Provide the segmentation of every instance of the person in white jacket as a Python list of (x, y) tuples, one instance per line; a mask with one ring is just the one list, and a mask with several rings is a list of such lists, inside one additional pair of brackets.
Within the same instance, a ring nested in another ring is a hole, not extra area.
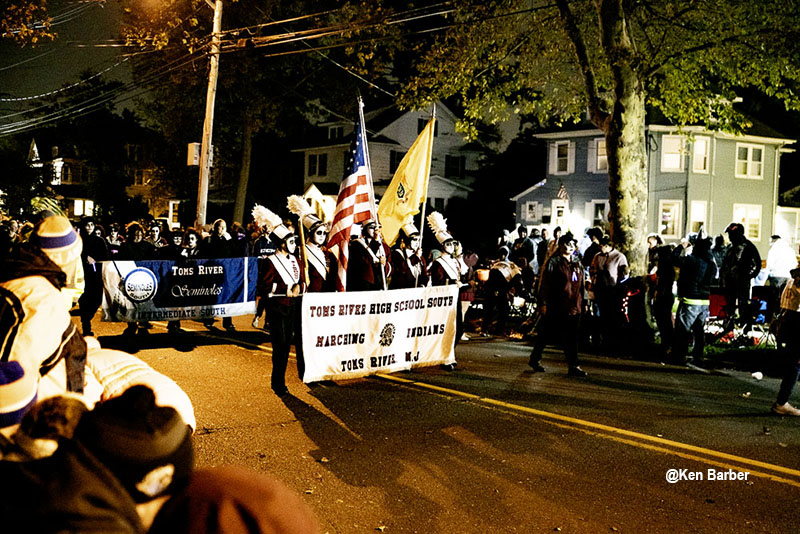
[(188, 425), (195, 429), (196, 423), (191, 401), (176, 383), (132, 355), (119, 351), (102, 349), (95, 338), (80, 336), (69, 314), (73, 298), (69, 290), (70, 282), (79, 279), (81, 244), (80, 238), (65, 217), (52, 215), (39, 222), (33, 232), (30, 242), (19, 246), (0, 262), (0, 361), (18, 361), (28, 375), (39, 376), (38, 395), (39, 400), (69, 392), (79, 394), (89, 408), (99, 401), (119, 395), (132, 384), (150, 385), (161, 405), (174, 407)]

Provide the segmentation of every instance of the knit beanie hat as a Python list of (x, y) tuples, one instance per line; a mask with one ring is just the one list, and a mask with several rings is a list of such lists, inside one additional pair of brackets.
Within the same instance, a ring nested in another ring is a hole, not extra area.
[(82, 248), (82, 242), (79, 236), (68, 219), (59, 215), (53, 215), (45, 218), (37, 224), (31, 237), (31, 242), (45, 253), (53, 262), (64, 270), (71, 269), (75, 262), (80, 260)]
[(97, 404), (93, 410), (84, 414), (75, 432), (75, 439), (96, 456), (120, 481), (136, 502), (146, 502), (166, 493), (171, 493), (184, 486), (188, 481), (194, 462), (190, 430), (175, 409), (156, 405), (154, 392), (147, 386), (136, 385), (126, 390), (122, 395)]
[(38, 386), (36, 374), (32, 373), (26, 373), (21, 364), (17, 361), (0, 362), (0, 428), (5, 428), (19, 423), (28, 409), (36, 403)]

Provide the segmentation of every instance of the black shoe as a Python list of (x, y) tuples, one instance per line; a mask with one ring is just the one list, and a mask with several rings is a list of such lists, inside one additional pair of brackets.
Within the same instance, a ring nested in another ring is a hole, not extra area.
[(545, 369), (540, 363), (536, 362), (538, 363), (529, 362), (528, 365), (532, 370), (534, 372), (545, 372)]
[(233, 332), (237, 330), (233, 324), (228, 324), (230, 325), (226, 325), (225, 328), (228, 332)]
[(278, 396), (281, 397), (285, 396), (289, 394), (289, 392), (288, 388), (284, 387), (283, 388), (273, 389), (274, 393)]
[(574, 366), (576, 367), (570, 367), (568, 371), (568, 376), (577, 377), (586, 377), (587, 373), (578, 366)]
[(123, 332), (123, 335), (130, 336), (136, 335), (137, 331), (138, 327), (137, 327), (136, 323), (128, 323), (128, 325)]
[(451, 371), (455, 370), (456, 366), (455, 362), (451, 364), (443, 364), (439, 367), (442, 367), (440, 368), (447, 371)]
[(153, 328), (153, 326), (149, 321), (145, 321), (140, 323), (139, 327), (143, 329), (149, 329)]

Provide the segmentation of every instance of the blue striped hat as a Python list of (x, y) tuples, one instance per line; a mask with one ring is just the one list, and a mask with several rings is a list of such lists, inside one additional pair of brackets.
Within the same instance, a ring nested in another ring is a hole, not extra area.
[(37, 226), (31, 241), (36, 245), (56, 264), (63, 268), (79, 259), (82, 249), (82, 242), (79, 236), (68, 219), (59, 215), (55, 215), (44, 218)]
[(35, 374), (26, 373), (18, 361), (0, 362), (0, 428), (11, 426), (19, 423), (27, 410), (37, 402), (37, 383)]

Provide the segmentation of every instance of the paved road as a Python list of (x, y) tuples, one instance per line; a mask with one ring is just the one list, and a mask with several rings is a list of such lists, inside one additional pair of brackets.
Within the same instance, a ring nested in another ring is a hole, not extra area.
[[(518, 342), (475, 340), (457, 347), (458, 371), (449, 373), (436, 368), (312, 387), (300, 383), (290, 365), (288, 386), (293, 395), (281, 400), (269, 391), (270, 353), (267, 335), (252, 329), (244, 318), (235, 319), (239, 332), (208, 334), (198, 323), (183, 323), (195, 332), (176, 338), (167, 335), (163, 323), (131, 344), (121, 340), (122, 325), (100, 323), (96, 329), (104, 345), (124, 346), (179, 382), (193, 399), (197, 414), (196, 448), (199, 465), (242, 464), (275, 475), (303, 496), (319, 517), (323, 532), (483, 533), (578, 532), (797, 532), (800, 524), (800, 420), (769, 415), (778, 382), (774, 377), (759, 381), (742, 372), (707, 372), (639, 361), (584, 356), (587, 379), (567, 378), (563, 357), (555, 351), (545, 353), (546, 374), (526, 372), (528, 347)], [(708, 480), (710, 471), (732, 477), (747, 471), (747, 480)], [(677, 469), (685, 479), (672, 484), (664, 480), (669, 469)]]

